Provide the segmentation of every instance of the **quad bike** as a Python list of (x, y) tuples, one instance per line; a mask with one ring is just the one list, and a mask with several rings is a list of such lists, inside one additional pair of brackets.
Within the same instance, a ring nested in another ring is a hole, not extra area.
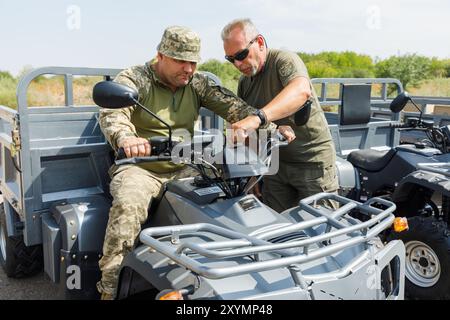
[[(408, 217), (409, 230), (401, 233), (385, 232), (385, 240), (399, 239), (404, 241), (406, 249), (406, 283), (405, 292), (407, 297), (419, 299), (445, 299), (450, 297), (450, 247), (449, 230), (450, 184), (448, 178), (448, 174), (444, 172), (450, 162), (450, 126), (436, 127), (432, 121), (424, 121), (420, 112), (420, 117), (407, 119), (406, 123), (398, 123), (393, 126), (401, 131), (416, 131), (426, 135), (426, 139), (410, 143), (402, 144), (384, 151), (368, 149), (354, 151), (349, 154), (345, 162), (354, 169), (346, 170), (346, 178), (354, 179), (354, 184), (352, 190), (342, 194), (354, 200), (365, 201), (373, 197), (379, 197), (393, 202), (397, 205), (396, 216)], [(392, 112), (399, 113), (410, 100), (415, 105), (411, 97), (404, 91), (393, 100), (390, 107)], [(345, 177), (340, 175), (340, 181)]]
[[(394, 221), (395, 204), (387, 200), (375, 197), (363, 203), (334, 194), (318, 194), (302, 200), (298, 206), (279, 214), (262, 203), (253, 195), (247, 193), (255, 183), (252, 177), (270, 173), (269, 167), (275, 160), (278, 148), (286, 144), (280, 136), (270, 136), (264, 143), (263, 153), (258, 153), (247, 146), (210, 148), (211, 143), (217, 136), (204, 133), (187, 142), (175, 142), (169, 129), (169, 137), (155, 137), (151, 139), (152, 153), (151, 157), (125, 158), (119, 154), (116, 165), (157, 161), (175, 161), (180, 159), (198, 170), (199, 176), (166, 183), (161, 196), (152, 202), (149, 220), (143, 227), (132, 252), (125, 257), (121, 267), (116, 299), (124, 299), (137, 294), (145, 294), (158, 299), (301, 299), (402, 299), (404, 294), (404, 272), (405, 254), (403, 242), (394, 240), (384, 245), (379, 235), (391, 228)], [(138, 101), (138, 94), (132, 89), (117, 83), (106, 81), (97, 84), (94, 90), (94, 100), (100, 107), (115, 108), (137, 105), (146, 110)], [(206, 161), (204, 155), (194, 150), (214, 149), (214, 161)], [(341, 205), (336, 211), (320, 205), (326, 199), (335, 201)]]

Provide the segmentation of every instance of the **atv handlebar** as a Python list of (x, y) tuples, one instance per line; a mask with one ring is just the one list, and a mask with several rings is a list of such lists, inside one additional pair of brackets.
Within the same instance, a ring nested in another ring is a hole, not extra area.
[[(165, 161), (169, 161), (173, 160), (171, 153), (173, 148), (180, 143), (173, 141), (171, 147), (169, 146), (167, 138), (158, 136), (149, 139), (151, 147), (151, 156), (141, 157), (135, 157), (127, 158), (124, 150), (122, 147), (118, 149), (117, 155), (115, 160), (115, 164), (118, 165), (133, 164), (151, 162)], [(270, 138), (270, 143), (272, 144), (272, 148), (275, 147), (287, 146), (289, 143), (285, 137), (279, 132), (276, 133), (276, 138)], [(191, 149), (192, 151), (196, 142), (191, 142)], [(191, 161), (194, 155), (191, 152)], [(183, 155), (184, 158), (188, 155)]]
[(168, 161), (172, 160), (172, 156), (162, 155), (160, 156), (153, 156), (143, 157), (123, 158), (115, 161), (115, 164), (119, 166), (121, 165), (130, 164), (146, 163), (162, 161)]
[(417, 118), (409, 118), (406, 123), (397, 123), (391, 124), (391, 127), (401, 132), (410, 131), (415, 131), (424, 132), (428, 139), (423, 140), (422, 142), (426, 142), (433, 147), (439, 150), (443, 153), (447, 153), (450, 152), (449, 148), (450, 146), (450, 132), (449, 127), (445, 126), (441, 127), (435, 126), (432, 121), (428, 121)]

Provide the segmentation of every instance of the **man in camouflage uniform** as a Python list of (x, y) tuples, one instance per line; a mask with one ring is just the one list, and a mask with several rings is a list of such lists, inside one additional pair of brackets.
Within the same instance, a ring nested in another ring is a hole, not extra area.
[[(175, 26), (166, 29), (157, 50), (157, 62), (129, 68), (118, 74), (114, 81), (121, 83), (137, 90), (139, 94), (139, 101), (169, 124), (174, 129), (186, 128), (192, 135), (194, 130), (194, 123), (198, 117), (200, 107), (204, 106), (232, 123), (243, 119), (257, 111), (225, 88), (213, 85), (206, 76), (195, 73), (196, 65), (200, 58), (200, 40), (197, 34), (187, 28)], [(161, 190), (163, 183), (170, 180), (191, 177), (197, 173), (193, 169), (169, 162), (156, 162), (133, 165), (113, 166), (110, 170), (111, 181), (110, 190), (113, 199), (103, 247), (103, 256), (99, 262), (102, 273), (102, 280), (96, 284), (104, 299), (110, 299), (114, 297), (119, 268), (125, 255), (130, 252), (143, 224), (147, 218), (149, 205), (152, 198), (157, 196)], [(168, 135), (168, 130), (161, 122), (147, 114), (140, 108), (134, 106), (121, 109), (101, 109), (99, 120), (102, 131), (115, 151), (122, 147), (128, 157), (149, 156), (151, 148), (148, 139), (153, 136)], [(288, 139), (294, 139), (291, 135)]]
[[(243, 75), (240, 79), (238, 87), (238, 96), (251, 105), (259, 108), (264, 118), (269, 121), (274, 121), (277, 125), (287, 124), (291, 125), (297, 138), (285, 148), (280, 149), (280, 159), (279, 170), (276, 175), (264, 177), (263, 198), (268, 205), (278, 212), (296, 206), (301, 199), (320, 192), (336, 192), (338, 188), (338, 183), (335, 165), (335, 150), (326, 119), (318, 101), (317, 96), (310, 81), (306, 67), (297, 54), (280, 50), (268, 49), (263, 37), (249, 19), (237, 19), (225, 26), (222, 32), (222, 37), (226, 59), (232, 63)], [(303, 125), (296, 126), (289, 116), (298, 110), (309, 100), (311, 104), (309, 120)], [(243, 129), (248, 130), (258, 128), (259, 120), (252, 118), (248, 118), (231, 125), (235, 129)], [(258, 189), (253, 192), (260, 196)], [(333, 202), (328, 204), (334, 206)]]

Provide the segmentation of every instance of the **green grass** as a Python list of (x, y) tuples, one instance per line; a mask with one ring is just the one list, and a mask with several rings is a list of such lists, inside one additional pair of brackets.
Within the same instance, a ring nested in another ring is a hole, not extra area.
[(6, 78), (0, 77), (0, 105), (2, 105), (10, 107), (16, 109), (17, 107), (16, 92), (17, 84), (17, 80), (15, 79)]
[[(57, 76), (53, 77), (40, 77), (32, 81), (28, 89), (27, 96), (28, 105), (33, 106), (61, 106), (65, 104), (64, 89), (64, 82), (62, 76)], [(74, 101), (74, 105), (94, 105), (92, 98), (92, 91), (93, 87), (97, 82), (102, 81), (102, 77), (81, 77), (73, 79)], [(17, 79), (5, 78), (0, 78), (0, 104), (17, 110), (16, 92), (18, 83)]]
[(410, 94), (414, 96), (414, 95), (419, 96), (425, 96), (446, 97), (450, 97), (450, 78), (438, 78), (434, 79), (426, 80), (421, 81), (417, 87), (409, 88), (407, 89)]

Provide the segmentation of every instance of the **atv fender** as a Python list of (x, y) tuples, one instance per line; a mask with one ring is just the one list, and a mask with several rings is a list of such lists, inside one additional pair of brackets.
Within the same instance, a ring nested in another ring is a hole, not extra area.
[(440, 174), (422, 170), (418, 170), (411, 173), (402, 179), (399, 183), (393, 194), (392, 199), (395, 203), (403, 202), (408, 200), (408, 196), (410, 195), (412, 190), (418, 187), (424, 188), (440, 193), (445, 196), (450, 196), (450, 182), (447, 178)]

